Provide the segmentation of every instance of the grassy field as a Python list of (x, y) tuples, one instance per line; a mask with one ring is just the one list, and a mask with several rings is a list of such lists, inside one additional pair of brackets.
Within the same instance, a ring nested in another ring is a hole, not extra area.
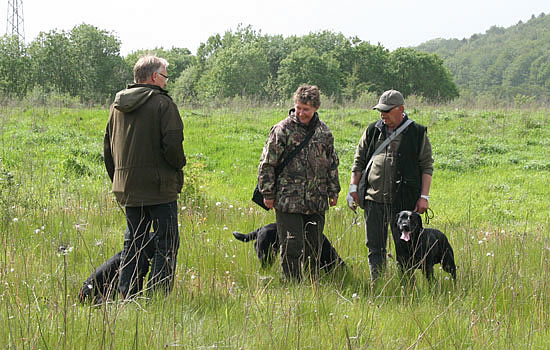
[[(436, 162), (430, 202), (434, 215), (428, 224), (445, 232), (454, 248), (458, 267), (456, 285), (437, 267), (435, 284), (429, 285), (418, 271), (415, 285), (402, 287), (396, 266), (392, 262), (380, 284), (370, 286), (362, 218), (346, 208), (342, 191), (339, 205), (328, 212), (325, 232), (348, 266), (325, 276), (318, 283), (282, 284), (278, 264), (261, 270), (252, 245), (235, 241), (230, 233), (235, 230), (247, 232), (274, 220), (274, 213), (261, 210), (249, 200), (255, 185), (257, 165), (264, 142), (271, 126), (286, 115), (287, 109), (243, 108), (181, 110), (185, 126), (185, 147), (188, 158), (184, 191), (179, 201), (181, 236), (175, 291), (166, 298), (159, 296), (127, 302), (118, 300), (101, 306), (81, 305), (76, 295), (89, 273), (122, 247), (125, 216), (110, 194), (110, 183), (102, 163), (102, 140), (109, 111), (102, 109), (26, 108), (0, 107), (0, 349), (11, 349), (546, 349), (550, 341), (550, 154), (550, 112), (543, 110), (466, 110), (447, 107), (416, 106), (408, 110), (410, 117), (427, 126)], [(343, 189), (347, 189), (355, 146), (367, 124), (379, 117), (369, 109), (320, 109), (321, 117), (333, 131), (340, 160), (340, 179)]]

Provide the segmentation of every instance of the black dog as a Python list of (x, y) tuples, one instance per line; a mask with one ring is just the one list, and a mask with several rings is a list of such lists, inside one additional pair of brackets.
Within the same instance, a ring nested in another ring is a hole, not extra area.
[[(86, 302), (90, 297), (95, 305), (113, 298), (118, 293), (118, 279), (122, 250), (109, 259), (99, 267), (87, 278), (79, 292), (79, 299), (81, 303)], [(147, 239), (145, 245), (142, 250), (142, 254), (144, 254), (149, 261), (153, 257), (154, 251), (154, 244), (152, 239)]]
[[(239, 232), (233, 232), (234, 237), (238, 240), (245, 242), (247, 242), (255, 240), (255, 249), (259, 260), (260, 260), (262, 267), (270, 266), (273, 262), (279, 250), (279, 242), (277, 232), (277, 228), (275, 223), (271, 223), (262, 227), (247, 234), (243, 234)], [(321, 238), (322, 242), (320, 261), (321, 267), (326, 272), (331, 271), (334, 267), (345, 264), (329, 241), (327, 237), (322, 234)]]
[(427, 279), (432, 282), (434, 270), (433, 266), (440, 263), (445, 271), (451, 274), (452, 278), (456, 281), (456, 268), (453, 250), (446, 236), (440, 230), (429, 228), (423, 228), (421, 216), (417, 212), (403, 211), (397, 215), (397, 225), (401, 233), (399, 245), (396, 249), (397, 259), (403, 271), (415, 269), (422, 269)]

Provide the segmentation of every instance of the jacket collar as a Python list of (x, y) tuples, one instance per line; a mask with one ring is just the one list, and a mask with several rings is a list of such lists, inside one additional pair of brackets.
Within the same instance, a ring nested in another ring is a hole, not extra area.
[(307, 129), (313, 128), (316, 127), (320, 120), (317, 112), (314, 112), (314, 114), (308, 125), (303, 124), (295, 114), (295, 108), (291, 108), (288, 113), (288, 117), (294, 122), (298, 124)]
[[(389, 135), (386, 125), (382, 122), (384, 121), (380, 119), (376, 122), (375, 126), (378, 130), (379, 129), (382, 134), (386, 137)], [(403, 118), (401, 122), (394, 130), (398, 129), (405, 121), (409, 119), (407, 114), (405, 113), (407, 112), (403, 112)], [(403, 133), (406, 132), (406, 128), (404, 131), (403, 129)]]
[(142, 87), (150, 88), (153, 89), (158, 90), (162, 93), (167, 95), (168, 94), (168, 90), (166, 90), (156, 85), (150, 84), (145, 84), (136, 83), (132, 84), (128, 84), (127, 86), (127, 89)]

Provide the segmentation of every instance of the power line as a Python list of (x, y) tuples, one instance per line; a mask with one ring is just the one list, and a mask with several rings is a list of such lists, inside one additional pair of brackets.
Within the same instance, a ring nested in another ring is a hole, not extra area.
[(6, 34), (13, 35), (17, 36), (21, 43), (25, 42), (24, 28), (23, 11), (23, 0), (8, 0), (7, 21), (6, 30)]

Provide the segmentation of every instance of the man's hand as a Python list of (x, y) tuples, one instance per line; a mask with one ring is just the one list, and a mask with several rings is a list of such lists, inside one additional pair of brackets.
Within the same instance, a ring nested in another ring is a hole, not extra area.
[(357, 190), (357, 185), (355, 184), (350, 184), (349, 188), (349, 192), (347, 196), (346, 195), (346, 200), (349, 208), (355, 211), (358, 205), (358, 199), (359, 201)]
[(330, 197), (329, 199), (329, 203), (331, 207), (336, 206), (338, 201), (338, 197), (336, 194), (334, 197)]
[(429, 203), (427, 199), (420, 197), (417, 201), (414, 211), (420, 214), (423, 214), (429, 207)]
[(265, 204), (267, 208), (272, 209), (274, 205), (274, 201), (276, 200), (269, 200), (264, 198), (264, 204)]

